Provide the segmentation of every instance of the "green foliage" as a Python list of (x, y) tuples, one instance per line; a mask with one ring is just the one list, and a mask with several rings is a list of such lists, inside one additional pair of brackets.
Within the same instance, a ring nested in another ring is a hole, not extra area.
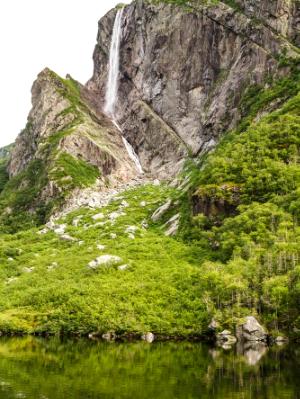
[[(280, 81), (265, 91), (260, 91), (258, 97), (253, 96), (248, 108), (249, 116), (237, 131), (231, 132), (206, 159), (200, 168), (194, 166), (193, 171), (193, 201), (201, 205), (208, 198), (216, 203), (236, 205), (236, 215), (223, 215), (221, 219), (212, 213), (205, 216), (201, 214), (191, 219), (191, 226), (185, 230), (183, 237), (213, 250), (212, 261), (204, 263), (201, 279), (206, 285), (203, 300), (212, 316), (231, 327), (243, 316), (251, 314), (259, 315), (272, 331), (282, 329), (288, 330), (291, 334), (299, 328), (299, 302), (297, 298), (300, 251), (299, 203), (300, 183), (300, 97), (297, 78), (294, 85), (290, 84), (286, 86)], [(258, 109), (279, 96), (281, 101), (295, 94), (278, 109), (262, 118), (260, 122), (250, 124)], [(223, 187), (238, 187), (238, 201), (232, 202), (231, 191)], [(261, 99), (257, 106), (257, 98)]]
[(6, 184), (9, 178), (7, 170), (7, 162), (5, 161), (0, 161), (0, 192), (2, 191)]
[(94, 166), (89, 164), (83, 160), (75, 158), (69, 154), (65, 153), (61, 153), (55, 161), (55, 165), (50, 174), (51, 179), (57, 183), (59, 187), (63, 188), (66, 195), (71, 189), (77, 188), (81, 188), (89, 186), (95, 183), (96, 180), (99, 176), (99, 172), (98, 168)]
[(268, 107), (273, 105), (273, 109), (276, 108), (290, 98), (291, 98), (297, 94), (300, 88), (300, 78), (299, 59), (291, 60), (287, 59), (285, 56), (281, 55), (280, 62), (281, 67), (289, 68), (290, 73), (285, 73), (284, 77), (275, 79), (274, 82), (271, 77), (265, 85), (254, 85), (249, 87), (246, 91), (242, 99), (240, 107), (243, 118), (242, 122), (237, 130), (240, 132), (244, 131), (252, 122), (259, 112), (263, 112), (268, 111)]
[[(2, 293), (0, 300), (0, 331), (72, 333), (104, 332), (114, 330), (120, 334), (134, 332), (141, 334), (146, 331), (153, 331), (159, 334), (188, 336), (202, 334), (208, 322), (206, 311), (199, 295), (201, 251), (197, 248), (170, 237), (166, 237), (161, 223), (151, 224), (150, 216), (168, 197), (177, 195), (174, 189), (163, 186), (157, 187), (149, 184), (123, 193), (106, 207), (99, 210), (79, 209), (60, 221), (68, 226), (66, 232), (76, 239), (76, 241), (65, 241), (51, 231), (46, 234), (39, 235), (36, 229), (29, 230), (12, 235), (1, 235), (0, 240), (0, 282)], [(94, 270), (88, 267), (88, 263), (104, 254), (117, 255), (123, 260), (112, 267), (100, 267)], [(126, 231), (129, 226), (135, 226), (135, 240)], [(97, 222), (92, 216), (101, 212), (105, 216)], [(122, 213), (113, 221), (110, 216), (114, 212)], [(125, 271), (117, 268), (122, 264), (129, 265)], [(106, 247), (101, 250), (96, 246), (100, 244)], [(148, 228), (143, 227), (146, 220), (149, 224)], [(111, 238), (112, 233), (116, 234), (116, 239)], [(146, 206), (141, 205), (142, 200), (146, 202)], [(129, 205), (124, 207), (124, 200)]]

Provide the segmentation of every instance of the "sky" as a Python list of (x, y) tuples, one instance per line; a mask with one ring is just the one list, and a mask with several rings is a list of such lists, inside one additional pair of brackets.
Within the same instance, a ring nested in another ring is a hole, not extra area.
[[(2, 0), (0, 4), (0, 48), (1, 52), (0, 69), (0, 147), (11, 143), (25, 126), (28, 114), (31, 107), (31, 86), (38, 73), (47, 66), (63, 77), (68, 73), (77, 80), (84, 84), (92, 75), (93, 68), (92, 55), (96, 41), (98, 20), (121, 0), (6, 0)], [(122, 0), (123, 4), (131, 1)]]

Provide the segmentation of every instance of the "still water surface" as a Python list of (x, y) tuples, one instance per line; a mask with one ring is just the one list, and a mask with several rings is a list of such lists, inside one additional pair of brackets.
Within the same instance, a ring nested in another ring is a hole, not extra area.
[(204, 399), (279, 399), (283, 398), (294, 399), (300, 398), (300, 347), (244, 348), (238, 348), (227, 350), (210, 347), (204, 344), (178, 343), (107, 343), (85, 340), (74, 340), (27, 338), (0, 338), (0, 398), (61, 399)]

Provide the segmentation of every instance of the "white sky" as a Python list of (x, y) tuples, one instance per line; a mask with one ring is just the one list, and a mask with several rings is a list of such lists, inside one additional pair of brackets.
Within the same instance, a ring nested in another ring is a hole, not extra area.
[(1, 51), (0, 72), (0, 147), (11, 143), (26, 124), (26, 119), (31, 107), (31, 98), (30, 89), (38, 73), (47, 66), (63, 77), (68, 73), (83, 84), (91, 77), (93, 68), (92, 58), (93, 50), (95, 45), (98, 26), (97, 22), (104, 14), (121, 1), (118, 0), (2, 0), (0, 4), (0, 47)]

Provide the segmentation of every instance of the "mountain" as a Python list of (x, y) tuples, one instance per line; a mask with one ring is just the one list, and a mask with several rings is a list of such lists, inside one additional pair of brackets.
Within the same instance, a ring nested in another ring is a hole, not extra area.
[(300, 267), (299, 263), (300, 123), (300, 40), (299, 31), (300, 9), (297, 1), (184, 1), (137, 1), (125, 6), (118, 6), (101, 19), (94, 54), (94, 73), (85, 86), (68, 76), (63, 79), (47, 68), (40, 73), (32, 88), (32, 106), (26, 126), (17, 139), (8, 159), (3, 160), (4, 177), (0, 197), (0, 223), (1, 303), (0, 332), (95, 334), (107, 337), (140, 336), (151, 331), (158, 337), (203, 337), (229, 328), (239, 339), (256, 317), (263, 325), (260, 337), (284, 335), (297, 338), (300, 330), (299, 307)]

